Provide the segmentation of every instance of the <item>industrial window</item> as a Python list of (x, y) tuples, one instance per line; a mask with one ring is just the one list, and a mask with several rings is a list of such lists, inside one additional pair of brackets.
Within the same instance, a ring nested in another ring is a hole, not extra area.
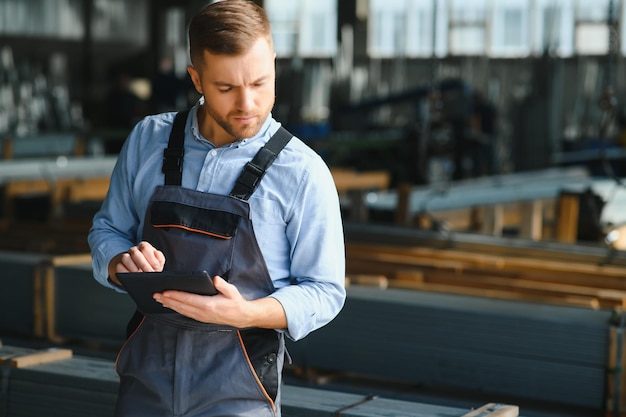
[(306, 0), (301, 5), (300, 21), (301, 27), (299, 41), (299, 55), (305, 57), (327, 57), (335, 55), (337, 48), (337, 0)]
[(136, 0), (132, 1), (122, 0), (95, 0), (93, 4), (92, 29), (94, 41), (122, 41), (139, 45), (143, 45), (147, 44), (148, 36), (148, 9), (147, 0)]
[(186, 77), (188, 60), (188, 44), (187, 31), (185, 17), (185, 11), (183, 7), (171, 7), (166, 10), (165, 17), (165, 50), (161, 51), (161, 64), (166, 65), (167, 60), (173, 60), (174, 71), (176, 75), (182, 78)]
[(449, 53), (452, 55), (483, 55), (487, 53), (487, 0), (449, 0)]
[[(433, 55), (433, 46), (437, 56), (458, 55), (501, 57), (525, 57), (530, 54), (539, 55), (547, 51), (555, 56), (566, 57), (574, 55), (601, 55), (609, 52), (610, 27), (607, 22), (610, 0), (403, 0), (369, 0), (368, 18), (368, 55), (375, 58), (416, 57), (427, 57)], [(626, 22), (625, 0), (613, 0), (614, 20)], [(626, 25), (622, 23), (614, 41), (616, 45), (621, 39), (621, 53), (626, 55)]]
[[(626, 56), (626, 4), (622, 4), (621, 11), (621, 15), (617, 13), (615, 14), (619, 20), (619, 27), (621, 28), (621, 32), (617, 38), (620, 39), (621, 54)], [(622, 1), (622, 3), (626, 3), (626, 2)]]
[(61, 39), (80, 39), (84, 36), (83, 13), (83, 0), (32, 0), (27, 2), (19, 0), (0, 0), (0, 34), (6, 34), (24, 36), (40, 36), (55, 37)]
[(299, 2), (291, 0), (266, 0), (264, 6), (272, 25), (272, 33), (274, 46), (277, 56), (282, 57), (288, 57), (296, 55), (297, 51), (298, 21), (298, 14)]
[(526, 57), (530, 52), (531, 40), (529, 34), (529, 4), (527, 0), (507, 0), (493, 3), (491, 29), (491, 39), (489, 49), (489, 55), (496, 57)]
[(575, 49), (577, 54), (584, 55), (603, 55), (609, 53), (609, 26), (607, 22), (609, 7), (609, 0), (596, 0), (592, 2), (585, 0), (577, 0), (575, 14)]
[(290, 57), (295, 56), (321, 58), (334, 56), (337, 49), (337, 0), (265, 0), (264, 6), (272, 26), (272, 34), (277, 57)]
[(407, 1), (403, 0), (370, 0), (368, 14), (369, 21), (368, 28), (368, 53), (371, 57), (380, 58), (390, 58), (404, 55), (406, 47), (406, 30), (405, 32), (406, 21)]
[(570, 0), (536, 0), (535, 6), (532, 19), (533, 35), (532, 52), (536, 55), (540, 55), (546, 52), (552, 55), (563, 57), (568, 57), (573, 55), (574, 49), (574, 3)]
[(434, 54), (441, 55), (445, 54), (447, 34), (445, 28), (444, 2), (440, 1), (426, 0), (409, 0), (407, 4), (406, 16), (407, 22), (406, 38), (405, 42), (406, 48), (406, 55), (410, 57), (428, 57)]

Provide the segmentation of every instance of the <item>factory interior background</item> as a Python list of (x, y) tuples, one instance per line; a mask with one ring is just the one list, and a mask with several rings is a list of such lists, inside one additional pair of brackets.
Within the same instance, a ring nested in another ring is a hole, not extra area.
[[(294, 363), (288, 365), (286, 383), (293, 388), (285, 415), (304, 402), (295, 387), (312, 389), (308, 397), (328, 401), (322, 391), (372, 409), (361, 415), (377, 416), (375, 402), (387, 398), (384, 408), (395, 415), (459, 415), (492, 403), (518, 406), (520, 417), (621, 416), (626, 414), (625, 348), (626, 254), (626, 0), (256, 0), (268, 12), (277, 57), (276, 101), (272, 116), (321, 155), (331, 169), (340, 197), (346, 240), (347, 305), (335, 321), (301, 341), (288, 345)], [(188, 52), (186, 33), (189, 17), (208, 1), (190, 0), (0, 0), (0, 311), (0, 358), (55, 348), (73, 356), (6, 372), (0, 395), (0, 415), (48, 415), (53, 403), (96, 415), (112, 415), (116, 384), (112, 364), (135, 306), (129, 298), (103, 289), (92, 279), (87, 232), (108, 187), (108, 179), (121, 146), (135, 123), (148, 114), (187, 109), (199, 99), (187, 74)], [(320, 406), (309, 415), (334, 415)]]

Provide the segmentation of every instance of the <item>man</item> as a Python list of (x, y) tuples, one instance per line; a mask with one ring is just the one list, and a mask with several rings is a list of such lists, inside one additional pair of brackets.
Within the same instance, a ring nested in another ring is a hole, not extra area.
[(154, 295), (154, 299), (171, 310), (174, 314), (136, 315), (129, 324), (129, 338), (118, 355), (116, 367), (121, 379), (116, 416), (279, 416), (281, 375), (285, 352), (284, 335), (296, 341), (335, 318), (345, 301), (345, 266), (343, 234), (337, 193), (330, 172), (320, 157), (298, 139), (290, 137), (271, 116), (275, 91), (275, 59), (269, 23), (263, 9), (246, 0), (225, 0), (206, 6), (193, 17), (189, 27), (191, 66), (187, 67), (195, 88), (204, 97), (187, 113), (168, 113), (146, 117), (134, 127), (119, 155), (107, 197), (95, 218), (89, 235), (95, 278), (104, 285), (123, 292), (116, 273), (208, 270), (220, 294), (210, 297), (171, 290)]

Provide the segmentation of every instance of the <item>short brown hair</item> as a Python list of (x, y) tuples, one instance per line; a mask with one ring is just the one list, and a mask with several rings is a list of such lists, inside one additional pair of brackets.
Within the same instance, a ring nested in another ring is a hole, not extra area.
[(197, 12), (191, 20), (188, 31), (190, 47), (190, 56), (192, 63), (200, 63), (204, 50), (208, 50), (211, 54), (237, 55), (245, 52), (252, 47), (253, 43), (261, 37), (265, 37), (272, 47), (271, 27), (264, 9), (249, 0), (220, 0), (206, 6)]

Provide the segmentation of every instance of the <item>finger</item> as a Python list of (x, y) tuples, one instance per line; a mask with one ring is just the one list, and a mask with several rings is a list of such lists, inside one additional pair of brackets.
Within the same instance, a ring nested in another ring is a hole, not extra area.
[(132, 272), (144, 271), (145, 272), (152, 272), (152, 267), (148, 261), (146, 260), (145, 256), (137, 246), (134, 246), (128, 249), (128, 257), (125, 255), (122, 256), (122, 261), (127, 268)]
[(124, 269), (128, 272), (137, 272), (141, 271), (140, 267), (137, 265), (131, 253), (133, 248), (129, 249), (129, 253), (126, 253), (121, 256), (120, 262), (117, 267), (116, 265), (116, 271), (119, 267)]
[(157, 293), (153, 294), (153, 298), (164, 306), (188, 317), (195, 318), (200, 311), (203, 303), (202, 300), (202, 296), (194, 294), (172, 290), (169, 290), (162, 293)]
[(147, 244), (141, 244), (141, 243), (136, 246), (131, 247), (128, 251), (132, 261), (136, 267), (139, 271), (148, 272), (153, 272), (161, 270), (161, 266), (159, 261), (155, 258), (154, 253), (154, 249), (151, 245)]
[(116, 272), (121, 273), (131, 272), (125, 267), (125, 266), (122, 262), (116, 264), (116, 269), (115, 267)]
[(156, 249), (148, 242), (142, 241), (137, 245), (137, 249), (141, 252), (146, 262), (150, 265), (151, 271), (161, 271), (165, 263), (165, 258), (164, 254), (160, 251)]
[(159, 270), (162, 270), (165, 264), (165, 257), (163, 253), (159, 250), (154, 249), (154, 255), (157, 261), (158, 261), (158, 265), (157, 265)]

